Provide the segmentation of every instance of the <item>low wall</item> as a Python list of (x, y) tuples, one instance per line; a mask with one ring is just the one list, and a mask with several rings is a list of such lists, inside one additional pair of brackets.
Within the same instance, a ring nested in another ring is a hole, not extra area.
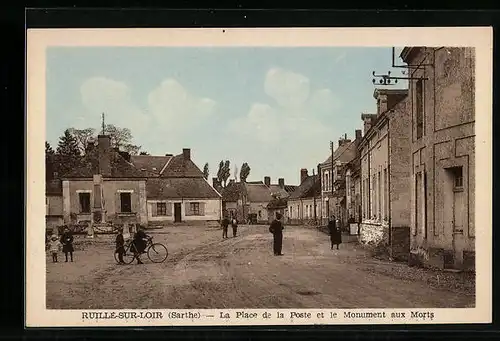
[(362, 244), (376, 247), (379, 246), (385, 246), (389, 245), (389, 227), (387, 224), (376, 222), (365, 221), (360, 224), (360, 228), (359, 241)]

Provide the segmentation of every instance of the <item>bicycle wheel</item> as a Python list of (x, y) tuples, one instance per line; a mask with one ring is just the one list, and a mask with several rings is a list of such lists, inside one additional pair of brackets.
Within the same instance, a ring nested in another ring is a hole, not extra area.
[(158, 243), (153, 243), (148, 249), (147, 254), (149, 259), (154, 263), (161, 263), (163, 262), (167, 259), (168, 255), (168, 251), (165, 245)]
[[(126, 244), (125, 248), (125, 252), (123, 255), (123, 260), (125, 264), (131, 264), (133, 261), (135, 257), (134, 256), (134, 252), (133, 254), (132, 250), (134, 247), (133, 245), (127, 246)], [(115, 260), (118, 264), (119, 262), (118, 255), (119, 254), (115, 252), (114, 254)]]

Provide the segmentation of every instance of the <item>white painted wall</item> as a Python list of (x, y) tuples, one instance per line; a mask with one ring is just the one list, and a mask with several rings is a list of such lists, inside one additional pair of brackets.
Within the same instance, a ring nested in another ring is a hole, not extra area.
[[(148, 222), (174, 222), (175, 217), (174, 212), (174, 203), (181, 203), (181, 217), (182, 221), (210, 221), (219, 220), (221, 216), (221, 199), (191, 199), (189, 200), (147, 200), (147, 214)], [(204, 203), (204, 215), (186, 215), (186, 207), (190, 202)], [(171, 206), (167, 211), (168, 216), (153, 216), (153, 206), (160, 202), (162, 202)]]

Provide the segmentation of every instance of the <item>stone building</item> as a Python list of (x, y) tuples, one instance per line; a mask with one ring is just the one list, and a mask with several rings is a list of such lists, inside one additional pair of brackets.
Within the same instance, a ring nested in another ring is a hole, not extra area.
[(99, 135), (97, 146), (90, 145), (79, 167), (62, 176), (63, 219), (65, 224), (91, 223), (95, 228), (107, 229), (106, 224), (121, 224), (133, 227), (137, 224), (147, 225), (146, 184), (146, 176), (140, 171), (136, 169), (130, 161), (129, 155), (111, 147), (110, 135)]
[[(355, 133), (357, 143), (355, 157), (346, 166), (345, 177), (346, 199), (346, 215), (350, 224), (355, 224), (358, 228), (362, 220), (361, 199), (361, 162), (359, 150), (357, 147), (362, 139), (362, 130), (356, 130)], [(359, 232), (357, 227), (355, 233)]]
[(411, 120), (407, 97), (408, 90), (390, 89), (375, 89), (374, 96), (377, 102), (377, 114), (363, 114), (361, 117), (364, 123), (364, 136), (358, 147), (360, 155), (361, 175), (362, 219), (359, 238), (362, 243), (386, 247), (393, 258), (407, 259), (409, 250), (410, 203), (410, 141), (408, 137), (411, 133)]
[(131, 157), (131, 163), (147, 177), (146, 189), (147, 205), (147, 217), (149, 225), (162, 225), (185, 222), (213, 222), (221, 220), (222, 204), (222, 197), (205, 179), (202, 172), (192, 160), (190, 149), (184, 148), (181, 154), (176, 155), (168, 154), (163, 156), (136, 155)]
[(460, 268), (471, 269), (475, 267), (475, 151), (475, 132), (474, 128), (475, 114), (475, 63), (474, 48), (438, 47), (405, 47), (400, 56), (408, 66), (408, 73), (413, 79), (410, 83), (410, 130), (408, 134), (411, 145), (411, 197), (411, 248), (412, 256), (425, 263), (444, 268)]
[(55, 227), (61, 226), (64, 222), (63, 215), (63, 207), (62, 184), (59, 179), (46, 179), (46, 227), (49, 233), (53, 232)]
[(286, 222), (289, 224), (315, 224), (320, 221), (321, 217), (320, 207), (321, 201), (321, 183), (319, 174), (309, 175), (307, 169), (301, 169), (301, 183), (289, 197), (288, 200), (288, 214)]

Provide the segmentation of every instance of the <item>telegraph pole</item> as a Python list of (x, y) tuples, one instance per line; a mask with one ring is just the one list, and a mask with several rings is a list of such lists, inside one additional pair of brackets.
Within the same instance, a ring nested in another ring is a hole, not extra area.
[(105, 135), (105, 115), (106, 114), (102, 113), (102, 135)]
[(317, 224), (317, 218), (316, 201), (316, 197), (315, 186), (316, 182), (315, 175), (315, 170), (313, 167), (313, 193), (314, 211), (314, 221), (316, 226)]

